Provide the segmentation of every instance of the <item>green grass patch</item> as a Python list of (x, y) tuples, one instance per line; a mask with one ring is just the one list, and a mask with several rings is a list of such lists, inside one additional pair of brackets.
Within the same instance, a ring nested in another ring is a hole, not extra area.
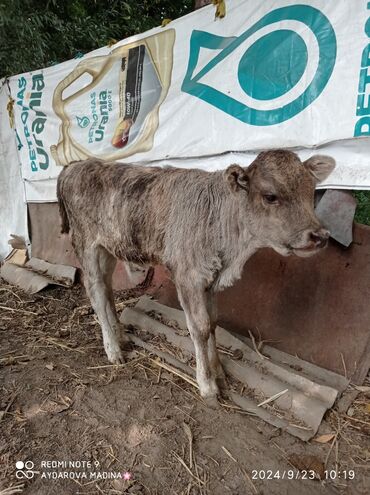
[(353, 194), (357, 201), (357, 206), (355, 214), (355, 221), (362, 224), (370, 225), (370, 191), (353, 191)]

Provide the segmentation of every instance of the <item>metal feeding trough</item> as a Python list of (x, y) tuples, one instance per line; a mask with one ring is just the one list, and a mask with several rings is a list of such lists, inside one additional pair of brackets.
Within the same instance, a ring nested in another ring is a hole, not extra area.
[[(217, 344), (229, 386), (223, 392), (230, 400), (244, 411), (257, 416), (269, 423), (286, 431), (303, 440), (308, 440), (314, 436), (327, 409), (331, 408), (338, 397), (348, 386), (349, 381), (339, 375), (267, 346), (263, 347), (263, 355), (250, 339), (233, 334), (217, 326), (216, 333)], [(183, 312), (160, 304), (146, 296), (142, 296), (134, 308), (126, 308), (121, 315), (121, 321), (129, 330), (128, 334), (132, 342), (155, 354), (191, 377), (195, 376), (194, 347), (186, 327), (185, 316)]]

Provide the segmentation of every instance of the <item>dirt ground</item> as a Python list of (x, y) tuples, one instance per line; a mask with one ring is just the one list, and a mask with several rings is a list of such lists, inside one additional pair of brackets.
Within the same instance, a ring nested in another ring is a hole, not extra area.
[[(30, 495), (46, 495), (187, 494), (238, 495), (253, 494), (278, 495), (335, 494), (370, 494), (370, 380), (365, 381), (364, 388), (346, 415), (334, 409), (328, 412), (317, 436), (324, 442), (302, 442), (252, 416), (239, 414), (228, 407), (209, 409), (189, 383), (161, 368), (155, 360), (138, 348), (127, 349), (127, 363), (119, 366), (109, 365), (105, 357), (98, 324), (82, 288), (77, 286), (72, 289), (51, 288), (32, 296), (0, 281), (0, 495), (19, 493)], [(117, 307), (120, 311), (127, 305), (133, 305), (140, 293), (133, 290), (116, 292)]]

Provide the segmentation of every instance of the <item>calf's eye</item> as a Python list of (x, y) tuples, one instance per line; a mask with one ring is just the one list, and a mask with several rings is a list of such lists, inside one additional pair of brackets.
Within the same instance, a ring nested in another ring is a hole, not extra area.
[(267, 194), (263, 195), (263, 197), (266, 202), (266, 203), (271, 204), (278, 204), (278, 197), (276, 195), (272, 194)]

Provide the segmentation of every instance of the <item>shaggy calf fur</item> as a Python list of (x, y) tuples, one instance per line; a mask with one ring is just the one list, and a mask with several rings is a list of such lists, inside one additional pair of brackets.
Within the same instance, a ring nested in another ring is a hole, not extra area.
[(119, 324), (114, 305), (111, 279), (117, 259), (138, 264), (163, 263), (171, 272), (195, 347), (197, 366), (197, 378), (201, 395), (213, 403), (219, 390), (215, 379), (223, 375), (216, 347), (215, 336), (216, 317), (215, 292), (231, 285), (239, 278), (246, 260), (261, 247), (270, 247), (282, 255), (310, 256), (326, 245), (330, 233), (321, 226), (314, 212), (313, 203), (315, 185), (330, 174), (336, 164), (332, 158), (317, 155), (302, 163), (296, 154), (288, 151), (276, 150), (261, 153), (247, 169), (233, 164), (224, 171), (208, 172), (195, 169), (161, 168), (102, 162), (94, 159), (74, 163), (64, 169), (58, 178), (57, 192), (62, 223), (62, 232), (71, 232), (73, 245), (84, 271), (85, 286), (102, 328), (104, 346), (110, 363), (120, 363), (122, 357), (117, 335)]

